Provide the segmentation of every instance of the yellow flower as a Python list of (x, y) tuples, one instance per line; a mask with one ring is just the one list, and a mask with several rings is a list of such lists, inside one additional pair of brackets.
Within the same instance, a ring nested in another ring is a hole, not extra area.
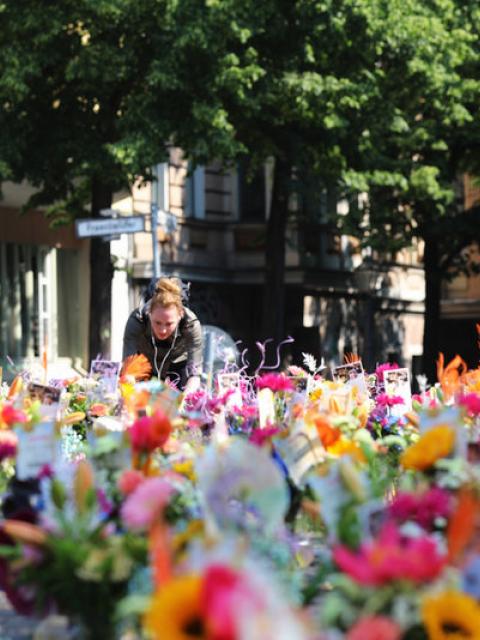
[(319, 386), (318, 388), (312, 391), (309, 395), (309, 401), (314, 402), (318, 400), (322, 397), (323, 393), (323, 389)]
[(205, 639), (206, 635), (203, 624), (201, 602), (201, 596), (202, 578), (197, 575), (187, 575), (175, 578), (163, 586), (154, 596), (144, 618), (144, 624), (155, 640), (184, 640)]
[(185, 460), (187, 461), (177, 462), (172, 465), (172, 469), (177, 473), (184, 476), (189, 479), (192, 483), (196, 483), (196, 475), (194, 471), (194, 465), (192, 460)]
[(365, 456), (362, 450), (358, 444), (342, 436), (341, 438), (331, 445), (326, 447), (329, 454), (338, 457), (346, 456), (350, 456), (358, 462), (363, 463), (366, 461)]
[(405, 450), (401, 457), (400, 462), (405, 469), (425, 470), (429, 468), (439, 459), (448, 456), (451, 452), (455, 443), (455, 432), (448, 424), (440, 424), (430, 430), (420, 437), (418, 441)]
[(476, 640), (480, 638), (480, 607), (473, 598), (460, 592), (446, 591), (437, 595), (425, 598), (422, 604), (422, 618), (428, 633), (429, 640)]

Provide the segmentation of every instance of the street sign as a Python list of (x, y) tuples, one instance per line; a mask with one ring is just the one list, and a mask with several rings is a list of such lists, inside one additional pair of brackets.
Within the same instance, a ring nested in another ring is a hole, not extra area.
[(144, 216), (127, 216), (108, 219), (102, 219), (92, 218), (76, 220), (76, 233), (77, 237), (82, 238), (97, 236), (115, 235), (127, 233), (132, 233), (143, 232), (145, 229), (145, 221)]

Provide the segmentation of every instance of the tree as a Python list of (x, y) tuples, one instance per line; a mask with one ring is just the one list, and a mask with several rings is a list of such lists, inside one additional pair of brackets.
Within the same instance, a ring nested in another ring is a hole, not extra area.
[[(27, 206), (47, 205), (53, 224), (70, 223), (74, 217), (88, 215), (86, 204), (95, 218), (101, 208), (109, 208), (116, 190), (129, 187), (137, 177), (150, 178), (150, 167), (165, 157), (171, 126), (160, 107), (162, 86), (174, 81), (174, 68), (162, 64), (162, 58), (169, 58), (172, 12), (176, 2), (139, 0), (67, 0), (39, 3), (32, 0), (7, 0), (0, 4), (0, 30), (2, 45), (0, 52), (0, 178), (18, 181), (27, 180), (38, 190)], [(91, 245), (90, 355), (109, 352), (109, 344), (112, 267), (108, 244), (93, 238)], [(155, 102), (155, 118), (150, 110)]]
[[(284, 336), (285, 237), (292, 194), (298, 191), (304, 169), (315, 174), (319, 189), (339, 182), (348, 163), (347, 156), (356, 157), (359, 152), (359, 141), (353, 134), (373, 92), (377, 91), (374, 71), (376, 39), (381, 30), (377, 16), (370, 6), (384, 3), (360, 3), (355, 0), (313, 2), (309, 0), (265, 0), (261, 3), (253, 0), (211, 0), (203, 5), (185, 0), (175, 23), (180, 30), (173, 49), (178, 68), (189, 75), (188, 81), (183, 77), (172, 90), (169, 102), (184, 115), (173, 139), (192, 157), (199, 161), (212, 159), (212, 155), (225, 162), (236, 160), (243, 155), (248, 159), (252, 170), (271, 158), (275, 161), (271, 208), (267, 225), (263, 334), (279, 342)], [(213, 126), (226, 134), (224, 147), (217, 146), (213, 155), (209, 137)], [(205, 84), (199, 87), (193, 81), (199, 76)]]
[[(359, 134), (363, 141), (361, 154), (344, 177), (345, 187), (369, 193), (368, 206), (362, 211), (354, 210), (341, 223), (343, 229), (361, 236), (365, 244), (381, 251), (396, 251), (419, 240), (422, 244), (426, 287), (423, 368), (432, 383), (436, 378), (435, 363), (438, 356), (441, 285), (444, 280), (462, 271), (470, 273), (476, 266), (468, 247), (480, 242), (480, 210), (464, 211), (460, 179), (464, 171), (478, 170), (478, 150), (480, 142), (478, 111), (480, 85), (478, 72), (479, 52), (476, 35), (480, 17), (476, 3), (443, 1), (426, 3), (391, 2), (383, 24), (386, 36), (380, 41), (377, 62), (378, 98), (370, 104), (377, 117), (366, 120)], [(407, 29), (398, 29), (401, 20)]]

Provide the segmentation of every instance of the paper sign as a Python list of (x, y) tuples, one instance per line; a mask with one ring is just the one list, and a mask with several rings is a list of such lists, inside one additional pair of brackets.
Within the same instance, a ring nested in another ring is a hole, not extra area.
[(267, 388), (260, 389), (257, 394), (258, 409), (259, 415), (259, 424), (260, 428), (265, 428), (269, 425), (273, 425), (275, 422), (275, 418), (274, 395), (271, 389)]
[(59, 408), (59, 403), (62, 389), (52, 386), (45, 385), (38, 383), (28, 383), (27, 390), (29, 395), (32, 400), (41, 401), (40, 414), (45, 421), (51, 420), (55, 421)]
[(91, 364), (90, 377), (91, 377), (100, 382), (106, 393), (115, 393), (117, 387), (118, 379), (121, 363), (107, 360), (93, 360)]
[(410, 374), (408, 368), (400, 368), (396, 369), (390, 370), (384, 372), (384, 377), (385, 391), (388, 396), (398, 396), (402, 398), (404, 403), (390, 407), (390, 415), (399, 417), (411, 410), (412, 406), (411, 388), (410, 379)]
[(29, 478), (36, 477), (45, 465), (53, 466), (55, 461), (56, 443), (56, 435), (55, 422), (39, 422), (31, 431), (27, 431), (22, 428), (14, 429), (18, 439), (16, 466), (16, 475), (21, 480)]
[(232, 409), (235, 407), (242, 407), (243, 403), (240, 387), (240, 376), (238, 372), (232, 372), (230, 373), (220, 373), (217, 377), (219, 392), (221, 396), (231, 390), (232, 392), (226, 400), (225, 405), (227, 409)]
[(334, 368), (333, 373), (334, 380), (343, 381), (347, 387), (352, 389), (356, 388), (358, 393), (368, 397), (368, 391), (364, 373), (363, 366), (361, 361), (356, 361), (356, 362), (345, 364)]
[(318, 436), (312, 437), (303, 429), (295, 432), (286, 439), (277, 441), (275, 445), (281, 454), (282, 458), (288, 469), (290, 477), (297, 486), (300, 486), (303, 478), (311, 468), (323, 462), (325, 458), (325, 450)]

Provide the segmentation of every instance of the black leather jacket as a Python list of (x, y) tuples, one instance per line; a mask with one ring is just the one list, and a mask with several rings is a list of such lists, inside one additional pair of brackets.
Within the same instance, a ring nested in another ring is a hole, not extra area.
[(174, 378), (180, 374), (182, 387), (188, 378), (201, 373), (203, 354), (203, 346), (201, 325), (195, 314), (189, 309), (185, 307), (185, 313), (173, 335), (166, 340), (154, 339), (148, 314), (145, 306), (136, 309), (131, 313), (125, 327), (123, 342), (123, 359), (134, 354), (145, 354), (152, 366), (153, 376), (164, 380), (167, 376)]

